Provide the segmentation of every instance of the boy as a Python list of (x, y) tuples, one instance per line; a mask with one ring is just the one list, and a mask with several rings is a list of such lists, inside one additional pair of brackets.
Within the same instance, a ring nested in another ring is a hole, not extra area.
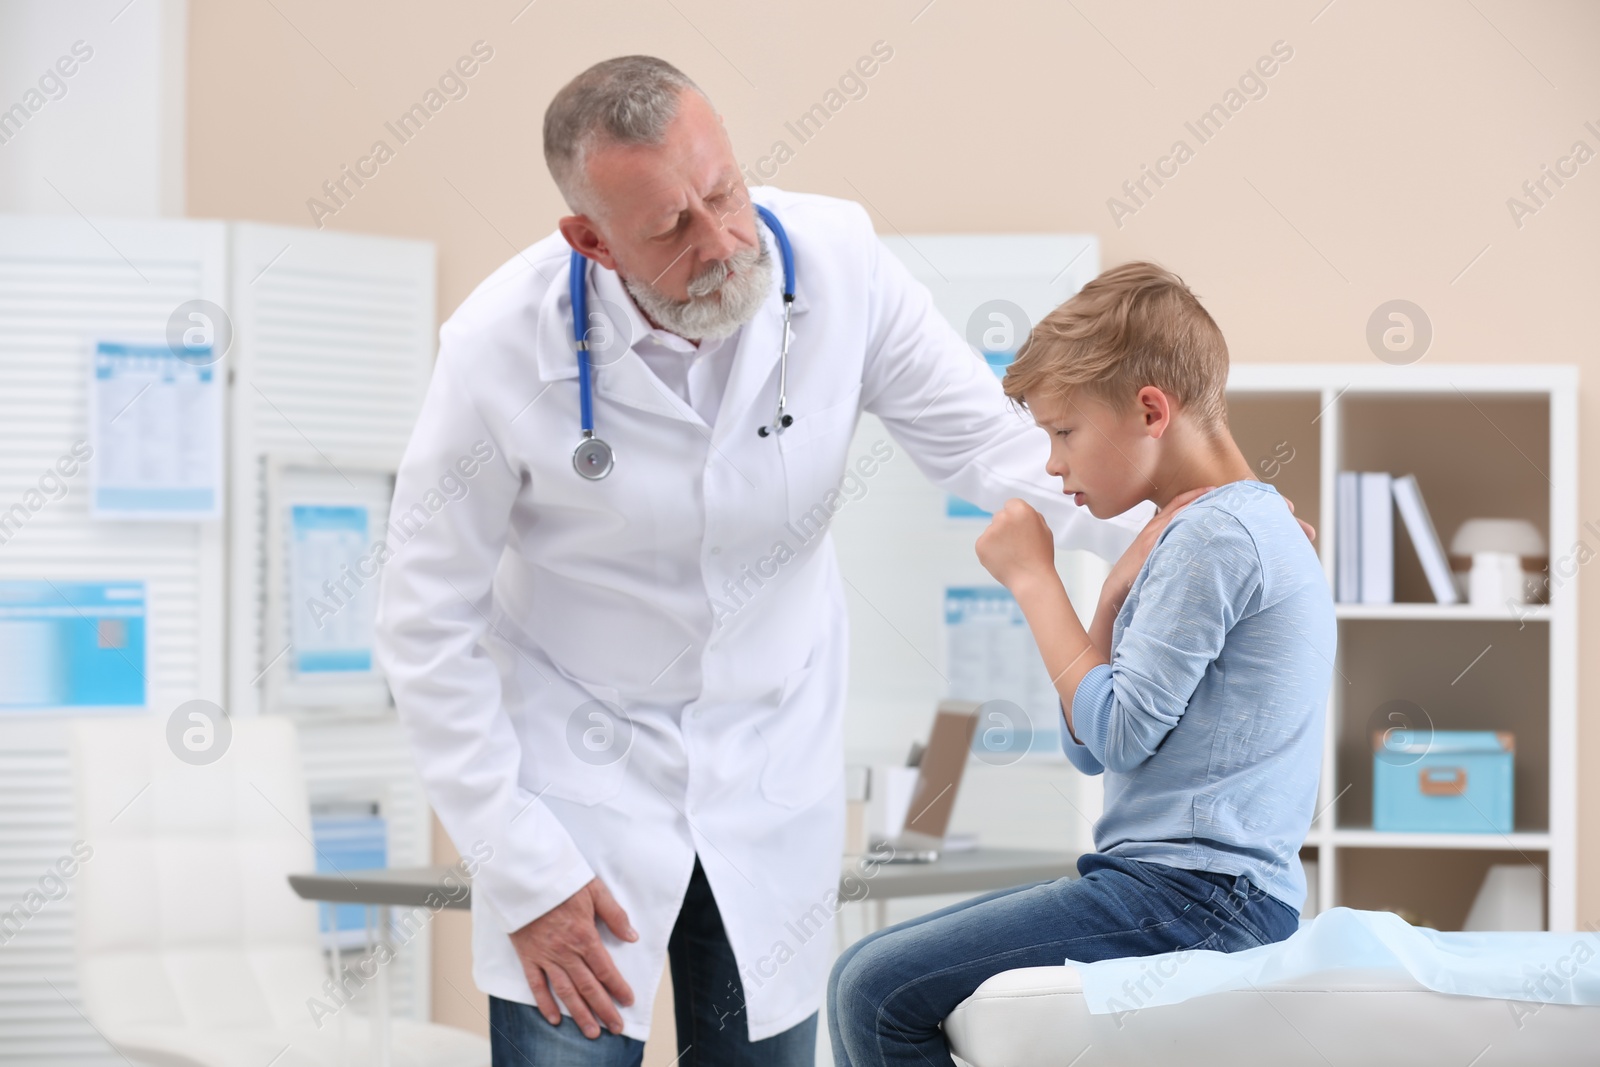
[(1223, 335), (1181, 279), (1151, 263), (1131, 263), (1103, 273), (1033, 329), (1003, 381), (1005, 392), (1052, 435), (1047, 471), (1097, 517), (1111, 517), (1147, 499), (1172, 516), (1134, 576), (1108, 580), (1089, 630), (1084, 630), (1054, 568), (1052, 535), (1037, 511), (1011, 499), (976, 542), (980, 561), (1019, 601), (1061, 699), (1063, 748), (1084, 773), (1106, 775), (1104, 815), (1094, 827), (1096, 851), (1078, 858), (1079, 877), (1003, 890), (889, 928), (852, 945), (834, 966), (828, 999), (836, 1065), (952, 1064), (939, 1026), (945, 1015), (992, 975), (1009, 969), (1203, 948), (1230, 952), (1283, 940), (1295, 931), (1306, 888), (1297, 855), (1312, 821), (1322, 755), (1324, 713), (1335, 647), (1334, 609), (1321, 565), (1292, 513), (1273, 487), (1256, 480), (1227, 429), (1224, 392), (1229, 361)]

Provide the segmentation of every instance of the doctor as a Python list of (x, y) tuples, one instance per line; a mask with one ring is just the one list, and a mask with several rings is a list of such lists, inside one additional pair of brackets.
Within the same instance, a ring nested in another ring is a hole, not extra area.
[[(474, 981), (490, 996), (495, 1064), (638, 1063), (663, 962), (670, 956), (682, 1064), (811, 1064), (827, 968), (843, 840), (842, 716), (846, 699), (847, 609), (827, 523), (847, 487), (887, 463), (911, 462), (940, 487), (993, 510), (1018, 495), (1043, 512), (1063, 545), (1118, 559), (1147, 516), (1102, 523), (1074, 505), (1044, 474), (1048, 440), (1007, 406), (995, 375), (938, 314), (928, 293), (878, 241), (865, 211), (852, 202), (745, 185), (719, 117), (701, 91), (669, 63), (639, 55), (600, 62), (559, 91), (544, 117), (545, 159), (573, 215), (483, 282), (442, 327), (438, 362), (396, 483), (393, 521), (410, 536), (384, 568), (378, 650), (434, 808), (460, 851), (482, 857), (473, 892)], [(862, 410), (880, 417), (892, 438), (852, 455), (850, 441)], [(787, 282), (780, 226), (792, 248), (791, 333), (783, 356)], [(573, 296), (587, 300), (586, 353), (575, 348)], [(1117, 566), (1125, 585), (1144, 558), (1138, 545)], [(1146, 551), (1166, 514), (1138, 538)]]

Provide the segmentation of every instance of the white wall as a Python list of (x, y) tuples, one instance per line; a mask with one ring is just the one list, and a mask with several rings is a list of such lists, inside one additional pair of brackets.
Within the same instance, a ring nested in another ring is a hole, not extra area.
[(0, 212), (146, 218), (184, 214), (187, 0), (7, 0), (0, 4)]

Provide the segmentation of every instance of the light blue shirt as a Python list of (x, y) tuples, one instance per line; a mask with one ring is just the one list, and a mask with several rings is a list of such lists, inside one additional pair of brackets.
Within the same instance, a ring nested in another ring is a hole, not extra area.
[(1188, 869), (1241, 875), (1299, 912), (1307, 892), (1298, 854), (1313, 820), (1324, 745), (1324, 722), (1336, 643), (1336, 621), (1328, 583), (1313, 547), (1276, 490), (1263, 482), (1241, 481), (1217, 488), (1196, 500), (1164, 529), (1114, 622), (1111, 664), (1092, 668), (1074, 694), (1073, 723), (1080, 745), (1061, 724), (1063, 747), (1072, 763), (1087, 774), (1105, 773), (1105, 811), (1093, 830), (1097, 851)]

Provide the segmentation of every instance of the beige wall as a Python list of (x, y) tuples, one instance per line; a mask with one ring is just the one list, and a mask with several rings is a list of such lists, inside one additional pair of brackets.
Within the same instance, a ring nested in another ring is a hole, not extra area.
[[(881, 231), (1092, 231), (1102, 235), (1104, 263), (1152, 257), (1183, 273), (1215, 314), (1238, 361), (1369, 361), (1364, 325), (1377, 304), (1401, 296), (1424, 307), (1434, 326), (1429, 362), (1572, 361), (1599, 375), (1593, 323), (1600, 285), (1600, 160), (1586, 164), (1535, 213), (1514, 221), (1506, 201), (1581, 140), (1600, 151), (1600, 7), (1591, 3), (1387, 2), (1180, 4), (907, 2), (738, 4), (722, 0), (455, 3), (192, 2), (188, 213), (309, 224), (306, 201), (389, 133), (384, 128), (481, 39), (494, 53), (448, 104), (325, 224), (336, 229), (429, 238), (440, 247), (440, 312), (447, 313), (497, 264), (550, 231), (562, 207), (543, 167), (537, 127), (557, 86), (593, 60), (628, 52), (658, 53), (686, 69), (721, 107), (741, 160), (753, 169), (779, 139), (795, 150), (773, 183), (855, 199), (868, 205)], [(1294, 52), (1217, 136), (1202, 146), (1185, 128), (1279, 40)], [(808, 144), (785, 129), (881, 40), (893, 54)], [(1580, 921), (1600, 921), (1600, 790), (1582, 783)], [(1182, 137), (1196, 153), (1134, 213), (1114, 222), (1106, 202)], [(1583, 388), (1580, 522), (1600, 517), (1595, 391)], [(1581, 681), (1581, 763), (1600, 767), (1600, 670), (1586, 665)], [(1583, 570), (1584, 633), (1600, 618), (1600, 570)]]

